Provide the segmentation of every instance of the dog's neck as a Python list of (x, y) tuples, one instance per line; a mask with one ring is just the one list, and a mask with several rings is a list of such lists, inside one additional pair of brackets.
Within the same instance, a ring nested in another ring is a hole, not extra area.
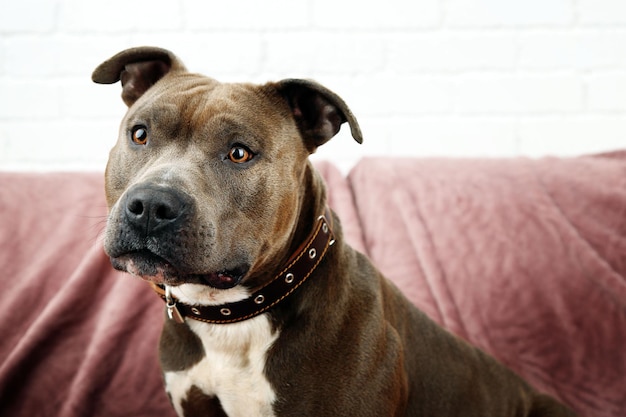
[(289, 244), (281, 263), (285, 263), (290, 255), (295, 253), (305, 240), (314, 227), (317, 216), (323, 214), (327, 206), (326, 191), (324, 182), (321, 176), (313, 167), (310, 161), (307, 160), (305, 168), (302, 174), (300, 189), (307, 191), (302, 195), (297, 207), (298, 216), (295, 222), (291, 239), (291, 243)]
[(286, 299), (306, 281), (317, 267), (335, 241), (332, 226), (333, 218), (330, 209), (326, 207), (323, 214), (319, 215), (314, 221), (312, 230), (271, 281), (245, 298), (239, 301), (216, 305), (193, 305), (182, 303), (171, 294), (171, 287), (162, 287), (152, 283), (153, 288), (165, 301), (169, 319), (183, 324), (185, 317), (211, 324), (226, 324), (240, 322), (257, 316), (271, 309)]

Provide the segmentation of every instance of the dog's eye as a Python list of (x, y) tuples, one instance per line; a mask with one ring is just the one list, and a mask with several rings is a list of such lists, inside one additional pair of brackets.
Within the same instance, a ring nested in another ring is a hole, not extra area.
[(237, 145), (232, 147), (228, 154), (228, 158), (231, 162), (239, 164), (247, 162), (253, 158), (255, 154), (245, 147), (240, 145)]
[(131, 138), (134, 143), (140, 145), (145, 145), (148, 141), (148, 134), (147, 129), (143, 126), (135, 126), (132, 130), (131, 134)]

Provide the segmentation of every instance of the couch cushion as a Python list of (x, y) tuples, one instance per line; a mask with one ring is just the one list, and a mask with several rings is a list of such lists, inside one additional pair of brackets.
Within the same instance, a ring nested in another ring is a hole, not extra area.
[(560, 397), (587, 416), (623, 416), (626, 411), (626, 355), (626, 208), (626, 151), (612, 154), (566, 159), (457, 160), (453, 159), (365, 159), (355, 167), (349, 177), (362, 227), (365, 246), (375, 264), (408, 295), (413, 302), (439, 323), (494, 355), (517, 371), (539, 388)]
[(162, 385), (156, 349), (163, 318), (163, 304), (143, 282), (114, 271), (103, 251), (99, 235), (105, 226), (106, 218), (102, 174), (22, 174), (0, 173), (0, 263), (2, 267), (0, 299), (0, 357), (0, 409), (3, 415), (20, 416), (175, 416)]

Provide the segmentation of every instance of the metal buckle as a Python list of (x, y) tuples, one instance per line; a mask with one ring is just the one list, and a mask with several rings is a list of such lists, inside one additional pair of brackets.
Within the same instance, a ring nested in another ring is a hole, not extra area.
[(174, 321), (180, 324), (184, 323), (184, 318), (176, 307), (176, 303), (174, 299), (171, 294), (171, 287), (165, 285), (165, 293), (167, 313), (169, 319)]

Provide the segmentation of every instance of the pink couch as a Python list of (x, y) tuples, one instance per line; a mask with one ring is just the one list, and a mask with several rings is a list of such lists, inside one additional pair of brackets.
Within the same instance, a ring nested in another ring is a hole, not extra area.
[[(412, 301), (442, 325), (496, 356), (540, 389), (553, 394), (587, 417), (622, 417), (626, 415), (626, 151), (567, 159), (539, 159), (463, 160), (441, 159), (364, 159), (344, 178), (331, 163), (317, 164), (328, 183), (330, 204), (342, 218), (346, 238), (369, 257)], [(107, 218), (101, 174), (74, 173), (30, 174), (0, 173), (0, 416), (174, 416), (162, 387), (157, 358), (157, 341), (163, 318), (163, 303), (145, 283), (112, 270), (99, 240)]]

